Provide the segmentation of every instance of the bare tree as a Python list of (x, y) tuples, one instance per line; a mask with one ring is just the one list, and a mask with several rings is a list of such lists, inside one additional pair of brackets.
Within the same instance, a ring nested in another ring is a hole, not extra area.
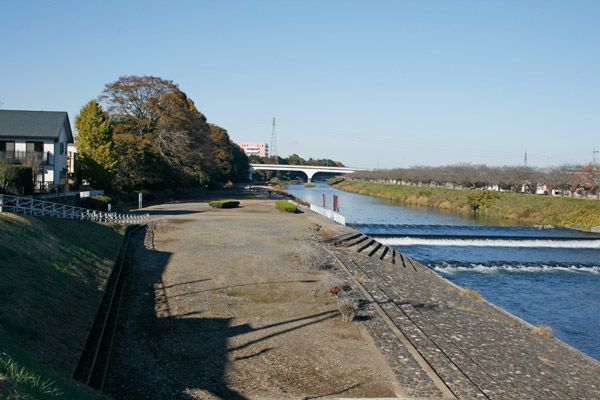
[(38, 176), (40, 175), (40, 171), (42, 162), (42, 154), (37, 152), (31, 152), (27, 151), (25, 157), (23, 161), (23, 165), (30, 167), (32, 170), (32, 176), (34, 188), (37, 181)]
[(178, 86), (173, 81), (167, 80), (152, 76), (122, 76), (116, 81), (106, 85), (104, 90), (99, 97), (99, 101), (103, 104), (108, 113), (113, 119), (126, 121), (132, 123), (140, 136), (152, 131), (156, 126), (160, 117), (160, 112), (157, 106), (160, 99), (165, 94), (178, 90)]

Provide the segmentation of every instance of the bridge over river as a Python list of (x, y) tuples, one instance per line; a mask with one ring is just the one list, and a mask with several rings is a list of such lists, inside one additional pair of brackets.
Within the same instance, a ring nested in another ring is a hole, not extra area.
[(364, 171), (369, 169), (362, 168), (340, 167), (319, 166), (301, 165), (271, 164), (250, 164), (250, 177), (252, 177), (252, 173), (257, 170), (280, 171), (295, 171), (302, 172), (307, 175), (308, 181), (309, 183), (315, 174), (321, 172), (327, 173), (348, 174), (354, 173), (358, 171)]

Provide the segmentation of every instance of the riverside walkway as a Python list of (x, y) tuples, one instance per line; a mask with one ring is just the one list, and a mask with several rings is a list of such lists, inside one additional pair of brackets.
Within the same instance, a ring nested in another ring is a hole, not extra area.
[[(157, 224), (153, 249), (141, 231), (133, 238), (124, 299), (107, 382), (107, 391), (117, 399), (138, 398), (161, 399), (272, 399), (277, 398), (300, 399), (353, 397), (457, 399), (600, 399), (600, 363), (554, 338), (533, 332), (535, 328), (446, 280), (415, 261), (348, 228), (336, 225), (307, 210), (302, 214), (286, 214), (275, 210), (272, 199), (242, 197), (240, 209), (222, 210), (208, 208), (205, 200), (149, 207), (148, 211)], [(349, 283), (349, 294), (359, 305), (357, 317), (352, 323), (342, 322), (335, 297), (326, 289), (339, 282)], [(306, 245), (315, 246), (331, 267), (326, 270), (309, 270), (297, 260)]]

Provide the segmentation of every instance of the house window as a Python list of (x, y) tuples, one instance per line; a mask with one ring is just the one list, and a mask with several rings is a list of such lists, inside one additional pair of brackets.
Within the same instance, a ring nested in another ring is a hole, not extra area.
[(29, 152), (35, 152), (39, 153), (43, 152), (43, 142), (26, 142), (26, 151)]
[(0, 141), (0, 159), (10, 159), (14, 158), (15, 146), (15, 142), (13, 141)]

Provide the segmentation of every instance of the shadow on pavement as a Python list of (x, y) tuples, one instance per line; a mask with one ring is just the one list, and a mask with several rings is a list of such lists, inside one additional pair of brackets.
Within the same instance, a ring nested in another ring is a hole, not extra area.
[[(140, 230), (132, 238), (126, 277), (125, 290), (106, 383), (105, 391), (116, 399), (196, 399), (203, 391), (224, 399), (246, 399), (243, 395), (231, 388), (226, 378), (226, 370), (229, 363), (254, 357), (272, 351), (272, 347), (258, 349), (252, 354), (230, 359), (229, 353), (337, 316), (339, 312), (334, 310), (281, 321), (254, 328), (248, 324), (232, 325), (232, 318), (203, 318), (201, 310), (173, 316), (169, 300), (174, 298), (166, 296), (166, 288), (182, 285), (202, 283), (211, 279), (201, 279), (165, 286), (161, 278), (172, 253), (149, 250), (144, 247), (144, 231)], [(257, 332), (252, 339), (234, 348), (228, 346), (229, 339), (237, 336)]]
[(195, 214), (204, 212), (205, 211), (191, 210), (171, 210), (149, 209), (143, 209), (140, 213), (146, 213), (152, 216), (155, 215), (157, 216), (162, 215), (168, 216), (173, 215), (182, 215)]

